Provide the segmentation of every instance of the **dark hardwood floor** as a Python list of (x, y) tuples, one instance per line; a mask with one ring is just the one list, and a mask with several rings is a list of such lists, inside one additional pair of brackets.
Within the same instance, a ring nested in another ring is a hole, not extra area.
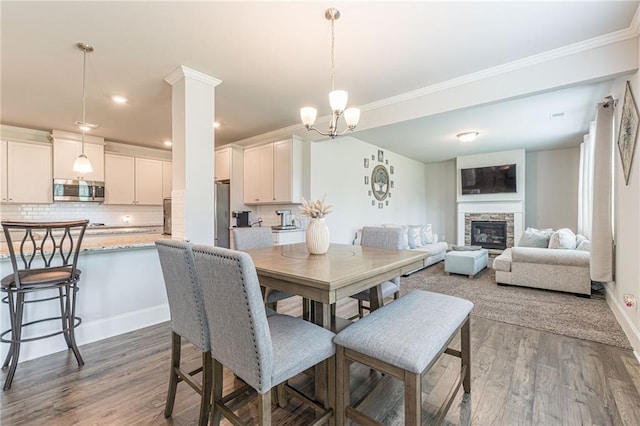
[[(457, 397), (444, 424), (505, 425), (640, 425), (640, 368), (631, 351), (484, 319), (472, 316), (472, 398)], [(165, 420), (163, 411), (168, 380), (170, 332), (169, 324), (165, 323), (80, 347), (86, 364), (79, 369), (72, 354), (64, 352), (19, 364), (12, 388), (0, 394), (0, 425), (192, 425), (197, 421), (199, 399), (186, 384), (179, 385), (173, 416)], [(430, 417), (444, 399), (459, 368), (459, 360), (445, 355), (426, 377), (423, 411)], [(388, 379), (385, 389), (365, 410), (385, 424), (401, 425), (403, 421), (403, 396), (400, 384)], [(273, 423), (280, 425), (307, 425), (314, 416), (313, 412), (292, 398), (287, 409), (273, 408)], [(370, 384), (380, 379), (378, 374), (357, 366), (353, 370), (352, 399), (358, 400)], [(199, 353), (186, 344), (182, 361), (195, 367), (200, 360)], [(294, 298), (279, 307), (280, 312), (299, 314), (300, 299)], [(257, 416), (256, 405), (239, 410), (239, 415), (249, 421)], [(338, 314), (356, 313), (354, 301), (339, 304)], [(293, 382), (307, 392), (311, 387), (310, 378), (303, 375)], [(225, 384), (230, 390), (234, 385), (232, 374), (225, 372)]]

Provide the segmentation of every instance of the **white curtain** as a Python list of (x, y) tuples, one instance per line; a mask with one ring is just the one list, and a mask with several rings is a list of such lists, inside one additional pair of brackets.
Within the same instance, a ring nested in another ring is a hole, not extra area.
[(583, 235), (591, 240), (592, 205), (593, 203), (592, 197), (593, 193), (594, 145), (593, 140), (595, 136), (595, 121), (590, 123), (589, 133), (584, 136), (583, 141), (580, 145), (580, 160), (579, 177), (578, 200), (578, 215), (577, 232)]
[(596, 116), (595, 136), (593, 140), (593, 179), (592, 202), (591, 235), (591, 257), (590, 268), (592, 281), (607, 282), (613, 281), (613, 244), (612, 221), (612, 162), (613, 140), (613, 101), (598, 104)]

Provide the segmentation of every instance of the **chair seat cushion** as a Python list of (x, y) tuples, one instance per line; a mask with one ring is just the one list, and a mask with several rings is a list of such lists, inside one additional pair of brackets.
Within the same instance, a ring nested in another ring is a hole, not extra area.
[(335, 347), (332, 341), (335, 335), (333, 332), (301, 319), (285, 315), (275, 315), (267, 318), (269, 325), (273, 348), (273, 362), (272, 387), (277, 385), (330, 357), (335, 354)]
[(335, 338), (333, 343), (417, 374), (422, 373), (434, 358), (438, 356), (445, 347), (452, 336), (464, 322), (473, 307), (473, 302), (459, 298), (441, 294), (423, 291), (413, 291), (393, 302), (377, 310), (343, 330)]
[(268, 290), (268, 291), (266, 303), (268, 304), (277, 302), (294, 296), (294, 295), (283, 291), (271, 289)]
[[(387, 281), (382, 284), (382, 294), (383, 298), (391, 297), (394, 293), (399, 291), (399, 286), (391, 281)], [(364, 301), (370, 301), (370, 289), (368, 289), (351, 296), (353, 298)]]
[[(57, 268), (35, 269), (25, 270), (19, 271), (20, 281), (23, 288), (28, 288), (61, 284), (71, 280), (71, 267), (61, 267)], [(1, 286), (7, 288), (16, 286), (14, 273), (1, 278)], [(75, 279), (78, 279), (81, 272), (80, 270), (76, 270)]]

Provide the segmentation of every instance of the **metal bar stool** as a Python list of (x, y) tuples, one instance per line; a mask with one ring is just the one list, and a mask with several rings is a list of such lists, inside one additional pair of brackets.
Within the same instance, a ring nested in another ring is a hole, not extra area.
[[(11, 328), (0, 333), (0, 342), (11, 344), (2, 367), (9, 370), (2, 390), (8, 390), (11, 386), (18, 363), (21, 343), (33, 341), (63, 334), (68, 348), (72, 350), (79, 366), (84, 364), (75, 340), (74, 330), (81, 322), (75, 311), (78, 282), (81, 271), (76, 268), (82, 240), (89, 220), (78, 220), (62, 222), (32, 222), (2, 221), (2, 225), (11, 260), (13, 273), (2, 278), (0, 288), (7, 295), (2, 298), (2, 302), (8, 304)], [(60, 316), (39, 319), (23, 323), (23, 316), (25, 304), (58, 300), (60, 305)], [(53, 332), (32, 337), (22, 337), (22, 331), (24, 327), (48, 321), (61, 321), (61, 329)], [(48, 290), (47, 294), (39, 298), (27, 295)]]

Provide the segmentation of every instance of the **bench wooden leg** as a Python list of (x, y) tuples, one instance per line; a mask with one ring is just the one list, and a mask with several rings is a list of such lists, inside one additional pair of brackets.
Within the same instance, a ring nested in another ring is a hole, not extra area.
[(463, 388), (465, 393), (471, 393), (471, 356), (470, 333), (470, 318), (468, 315), (467, 318), (461, 329), (461, 368), (464, 372), (463, 381)]
[(421, 404), (422, 400), (421, 395), (421, 375), (406, 371), (404, 381), (405, 389), (405, 417), (404, 424), (410, 426), (421, 426)]

